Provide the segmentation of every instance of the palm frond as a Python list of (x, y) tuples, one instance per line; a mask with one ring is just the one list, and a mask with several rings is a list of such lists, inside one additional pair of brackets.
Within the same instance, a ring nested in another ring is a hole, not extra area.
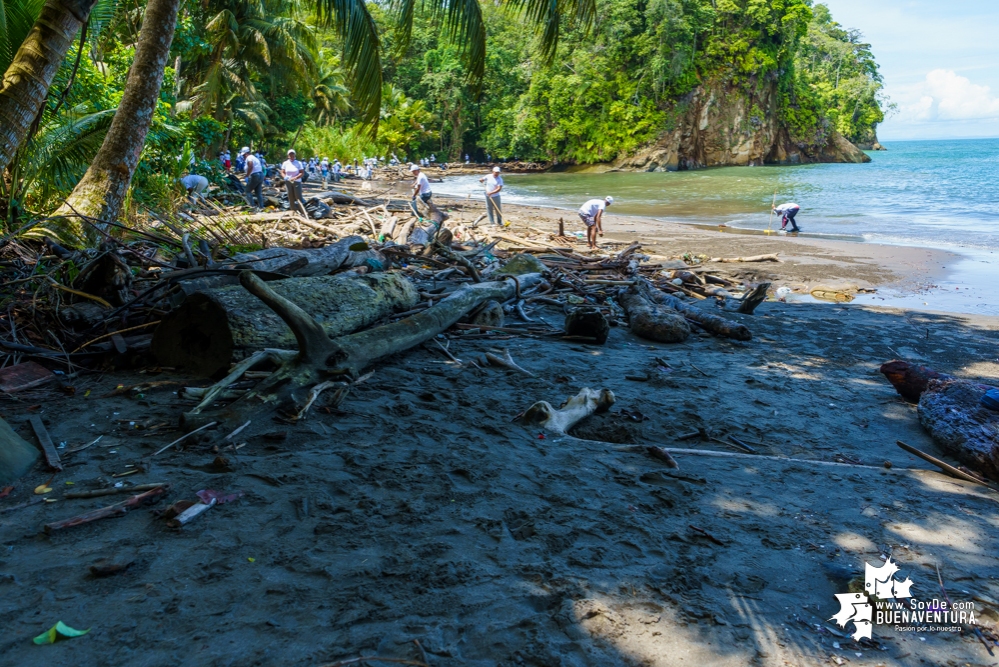
[(351, 87), (356, 109), (363, 121), (371, 126), (373, 133), (377, 132), (377, 126), (381, 104), (382, 74), (380, 56), (380, 45), (377, 28), (364, 0), (318, 0), (317, 11), (320, 20), (326, 25), (333, 25), (343, 41), (344, 51), (344, 62), (350, 75)]
[(549, 64), (553, 62), (558, 49), (560, 23), (563, 18), (572, 15), (584, 30), (589, 30), (596, 16), (596, 0), (507, 0), (507, 4), (516, 11), (520, 12), (532, 23), (536, 25), (540, 34), (539, 46), (543, 59)]
[(18, 49), (30, 31), (41, 11), (44, 0), (0, 0), (0, 70), (5, 73)]
[(457, 45), (467, 68), (469, 79), (476, 84), (481, 81), (484, 75), (486, 52), (486, 30), (479, 0), (450, 0), (446, 2), (429, 3), (432, 18), (442, 23), (446, 37)]
[(88, 24), (87, 40), (92, 46), (97, 44), (106, 28), (111, 25), (121, 8), (121, 4), (120, 0), (98, 0), (89, 15)]
[(116, 108), (89, 113), (81, 106), (70, 110), (68, 114), (46, 123), (26, 148), (25, 157), (20, 165), (21, 191), (28, 192), (32, 190), (36, 181), (41, 184), (41, 199), (45, 199), (52, 190), (69, 192), (80, 179), (101, 145), (113, 119)]
[(416, 0), (394, 0), (391, 5), (397, 17), (395, 29), (395, 34), (397, 49), (397, 55), (401, 56), (411, 43), (413, 23), (415, 18)]

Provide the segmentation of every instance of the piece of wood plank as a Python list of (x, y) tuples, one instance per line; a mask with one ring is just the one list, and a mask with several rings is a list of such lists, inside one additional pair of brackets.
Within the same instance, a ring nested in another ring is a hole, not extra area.
[(28, 361), (1, 369), (0, 370), (0, 391), (11, 393), (39, 386), (53, 380), (55, 376), (51, 371), (32, 361)]
[(44, 524), (44, 530), (48, 535), (55, 531), (87, 523), (105, 518), (123, 515), (133, 508), (138, 506), (145, 501), (163, 494), (168, 490), (169, 486), (159, 486), (140, 494), (134, 495), (124, 501), (105, 507), (97, 509), (59, 521)]
[(40, 417), (36, 415), (29, 418), (29, 422), (37, 438), (48, 465), (52, 470), (62, 471), (63, 469), (59, 456), (49, 435)]

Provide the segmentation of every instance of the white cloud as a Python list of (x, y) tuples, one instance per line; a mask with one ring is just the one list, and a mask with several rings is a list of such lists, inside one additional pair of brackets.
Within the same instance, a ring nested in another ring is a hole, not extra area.
[(912, 86), (906, 86), (900, 97), (898, 121), (914, 123), (940, 121), (963, 121), (993, 119), (999, 118), (999, 97), (993, 95), (989, 86), (976, 84), (952, 70), (934, 69), (927, 74), (924, 81)]

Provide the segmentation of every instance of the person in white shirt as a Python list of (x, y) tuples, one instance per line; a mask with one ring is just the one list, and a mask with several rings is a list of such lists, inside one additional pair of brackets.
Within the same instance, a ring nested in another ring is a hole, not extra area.
[(597, 235), (603, 236), (602, 225), (603, 214), (607, 206), (609, 206), (614, 202), (613, 197), (609, 196), (603, 199), (592, 199), (585, 202), (578, 212), (580, 217), (587, 228), (587, 238), (590, 249), (597, 249)]
[(189, 200), (192, 204), (196, 203), (199, 199), (203, 199), (202, 192), (205, 191), (209, 184), (209, 180), (204, 176), (193, 174), (188, 174), (179, 180), (187, 192)]
[(290, 210), (297, 211), (302, 215), (307, 218), (309, 217), (302, 194), (302, 180), (304, 168), (301, 162), (297, 160), (295, 150), (289, 150), (287, 154), (287, 159), (281, 166), (280, 171), (281, 175), (285, 182)]
[(503, 222), (500, 193), (504, 185), (502, 177), (500, 174), (501, 168), (497, 166), (492, 168), (492, 173), (485, 177), (479, 179), (479, 183), (485, 183), (487, 212), (490, 223), (502, 226)]
[(410, 171), (414, 174), (415, 180), (413, 184), (413, 188), (411, 202), (411, 207), (414, 213), (417, 218), (422, 218), (418, 208), (417, 201), (418, 196), (426, 206), (431, 207), (431, 203), (432, 193), (427, 176), (421, 170), (419, 165), (415, 164), (410, 167)]
[(792, 232), (801, 232), (795, 221), (795, 217), (801, 207), (795, 203), (785, 203), (772, 209), (777, 213), (781, 215), (781, 230), (786, 231), (787, 224), (790, 223), (792, 227)]
[(249, 147), (243, 147), (240, 152), (245, 161), (245, 167), (246, 183), (244, 192), (247, 198), (248, 205), (254, 208), (253, 196), (255, 193), (257, 202), (257, 208), (262, 209), (264, 205), (263, 202), (262, 189), (264, 177), (262, 165), (262, 161), (256, 156), (250, 153)]

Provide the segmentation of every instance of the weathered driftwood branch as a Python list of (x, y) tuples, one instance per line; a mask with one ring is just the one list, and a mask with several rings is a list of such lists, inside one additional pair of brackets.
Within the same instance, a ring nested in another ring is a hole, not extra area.
[(690, 334), (690, 328), (683, 316), (674, 309), (661, 306), (653, 302), (649, 295), (649, 288), (643, 283), (632, 287), (622, 293), (618, 300), (628, 316), (630, 330), (637, 336), (658, 342), (675, 343), (686, 341)]
[(764, 262), (780, 262), (780, 260), (777, 253), (753, 256), (729, 258), (712, 258), (706, 261), (714, 263), (741, 263)]
[[(261, 413), (267, 413), (293, 402), (302, 403), (300, 394), (308, 387), (330, 379), (356, 376), (358, 372), (376, 360), (410, 349), (432, 338), (457, 322), (468, 312), (484, 301), (491, 299), (503, 301), (514, 296), (517, 288), (512, 280), (464, 285), (432, 307), (397, 322), (365, 331), (330, 339), (320, 324), (308, 313), (289, 299), (280, 294), (250, 272), (244, 272), (240, 278), (242, 285), (282, 318), (294, 333), (299, 351), (295, 357), (282, 363), (277, 370), (242, 397), (226, 407), (211, 413), (192, 411), (182, 416), (182, 427), (189, 430), (211, 421), (218, 421), (222, 424), (240, 424), (251, 418), (259, 419)], [(519, 290), (538, 284), (543, 279), (539, 273), (519, 276)]]
[(564, 434), (585, 417), (597, 412), (604, 412), (610, 408), (615, 401), (614, 393), (606, 388), (598, 392), (588, 388), (583, 388), (578, 394), (566, 400), (559, 410), (555, 410), (548, 401), (540, 401), (532, 405), (523, 415), (522, 422), (529, 425), (539, 426), (556, 433)]
[(517, 365), (513, 359), (508, 349), (504, 349), (504, 354), (502, 357), (491, 353), (485, 353), (486, 360), (493, 365), (515, 371), (534, 377), (533, 373)]
[(350, 236), (324, 247), (305, 250), (300, 250), (289, 248), (272, 248), (239, 254), (233, 257), (234, 268), (244, 268), (281, 273), (294, 276), (310, 276), (327, 274), (341, 267), (351, 254), (351, 246), (365, 242), (361, 236)]
[(689, 305), (677, 298), (655, 289), (649, 289), (647, 293), (651, 299), (661, 304), (666, 305), (682, 314), (685, 319), (696, 324), (710, 333), (742, 341), (748, 341), (752, 339), (752, 335), (747, 327), (727, 319), (704, 311)]
[(766, 282), (758, 285), (745, 293), (741, 298), (728, 300), (725, 303), (726, 309), (743, 314), (753, 314), (756, 308), (766, 299), (771, 283)]
[(138, 506), (147, 500), (161, 495), (167, 491), (169, 486), (165, 485), (156, 487), (140, 494), (134, 495), (124, 501), (105, 507), (97, 509), (72, 517), (62, 520), (45, 524), (43, 527), (46, 533), (50, 533), (62, 529), (91, 522), (105, 518), (123, 515), (133, 508)]
[[(189, 369), (203, 376), (211, 376), (254, 352), (269, 348), (290, 348), (294, 343), (294, 334), (282, 318), (241, 287), (233, 285), (193, 294), (158, 326), (152, 342), (152, 351), (162, 364)], [(273, 282), (274, 292), (299, 304), (320, 324), (329, 336), (338, 336), (370, 325), (395, 312), (410, 309), (419, 301), (419, 295), (411, 283), (397, 273), (378, 273), (367, 275), (318, 276)]]

